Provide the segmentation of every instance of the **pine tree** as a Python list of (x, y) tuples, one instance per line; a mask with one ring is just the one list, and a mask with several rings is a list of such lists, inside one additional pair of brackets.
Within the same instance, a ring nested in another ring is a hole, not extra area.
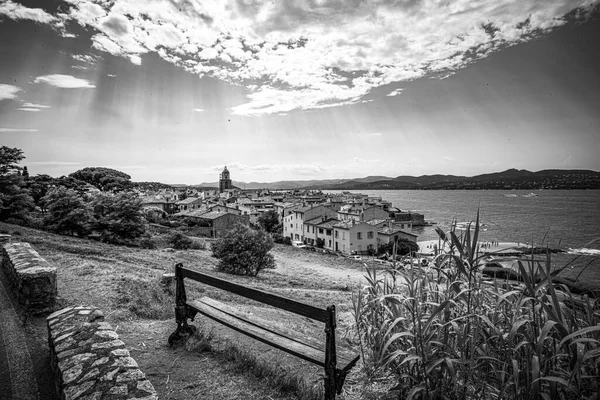
[(34, 208), (33, 201), (24, 187), (24, 180), (20, 173), (21, 169), (19, 162), (24, 159), (23, 153), (20, 149), (1, 146), (0, 149), (0, 220), (6, 220), (10, 218), (21, 220), (27, 220), (29, 212)]
[(91, 207), (82, 196), (72, 189), (68, 189), (64, 187), (58, 187), (50, 190), (46, 196), (44, 196), (43, 201), (47, 209), (43, 222), (45, 227), (49, 230), (62, 234), (66, 234), (84, 236), (90, 233), (94, 221)]

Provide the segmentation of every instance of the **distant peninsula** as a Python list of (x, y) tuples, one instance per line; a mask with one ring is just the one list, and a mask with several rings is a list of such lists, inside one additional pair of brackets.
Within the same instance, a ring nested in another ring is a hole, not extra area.
[[(509, 169), (505, 171), (468, 177), (451, 175), (425, 175), (417, 177), (409, 176), (388, 177), (382, 176), (370, 176), (365, 178), (292, 181), (280, 181), (268, 183), (233, 181), (234, 185), (242, 189), (254, 189), (285, 190), (301, 189), (306, 190), (511, 190), (515, 189), (528, 190), (537, 190), (544, 189), (549, 190), (600, 189), (600, 172), (589, 170), (571, 170), (555, 169), (533, 172), (526, 170)], [(195, 185), (170, 185), (175, 186), (218, 187), (218, 182), (212, 182)]]

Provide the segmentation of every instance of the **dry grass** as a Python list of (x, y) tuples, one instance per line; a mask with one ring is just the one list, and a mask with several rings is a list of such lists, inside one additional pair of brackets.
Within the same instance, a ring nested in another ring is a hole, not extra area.
[[(195, 322), (208, 336), (191, 343), (190, 351), (169, 348), (166, 343), (168, 336), (175, 328), (173, 310), (174, 300), (158, 283), (163, 272), (171, 272), (176, 262), (235, 282), (287, 296), (316, 306), (338, 305), (340, 338), (349, 336), (352, 325), (350, 308), (352, 292), (362, 280), (362, 264), (347, 259), (323, 255), (279, 245), (273, 250), (278, 268), (261, 271), (258, 277), (240, 277), (216, 272), (217, 260), (211, 257), (210, 249), (165, 251), (161, 249), (144, 249), (111, 245), (0, 223), (0, 230), (21, 232), (12, 239), (28, 242), (57, 269), (59, 295), (63, 297), (63, 304), (88, 304), (100, 307), (131, 350), (134, 356), (164, 399), (210, 398), (215, 399), (262, 398), (269, 399), (311, 399), (319, 397), (322, 380), (322, 369), (262, 344), (198, 317)], [(322, 326), (300, 317), (190, 281), (186, 283), (189, 298), (207, 295), (272, 321), (278, 321), (282, 326), (316, 336), (324, 334)], [(347, 380), (345, 399), (362, 399), (358, 367)]]

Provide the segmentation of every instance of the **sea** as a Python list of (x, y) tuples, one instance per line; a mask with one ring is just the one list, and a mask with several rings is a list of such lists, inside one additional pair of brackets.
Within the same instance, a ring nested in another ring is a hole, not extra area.
[[(518, 242), (561, 249), (573, 254), (582, 254), (600, 257), (600, 190), (406, 190), (363, 190), (354, 192), (382, 198), (403, 211), (410, 211), (424, 214), (426, 221), (432, 222), (433, 226), (415, 227), (412, 232), (418, 235), (418, 241), (437, 240), (436, 226), (448, 232), (454, 222), (463, 227), (468, 222), (475, 223), (478, 209), (480, 213), (480, 240), (510, 242)], [(329, 193), (340, 193), (343, 191), (325, 191)]]

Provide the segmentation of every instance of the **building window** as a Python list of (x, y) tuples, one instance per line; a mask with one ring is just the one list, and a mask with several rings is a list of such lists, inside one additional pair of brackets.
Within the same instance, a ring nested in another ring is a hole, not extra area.
[(326, 235), (331, 236), (332, 232), (331, 234), (331, 230), (327, 230), (326, 233)]
[(336, 230), (335, 233), (335, 237), (336, 239), (339, 238), (339, 231)]
[(290, 223), (290, 228), (294, 229), (293, 228), (293, 224)]
[(332, 242), (330, 239), (328, 242), (328, 247), (332, 248), (330, 247), (332, 247)]
[(362, 238), (362, 232), (357, 232), (357, 240), (361, 240)]
[(342, 239), (345, 240), (345, 232), (342, 232)]
[(323, 229), (321, 228), (319, 228), (319, 234), (323, 234)]
[(371, 231), (370, 230), (367, 234), (367, 239), (373, 239), (373, 232)]

